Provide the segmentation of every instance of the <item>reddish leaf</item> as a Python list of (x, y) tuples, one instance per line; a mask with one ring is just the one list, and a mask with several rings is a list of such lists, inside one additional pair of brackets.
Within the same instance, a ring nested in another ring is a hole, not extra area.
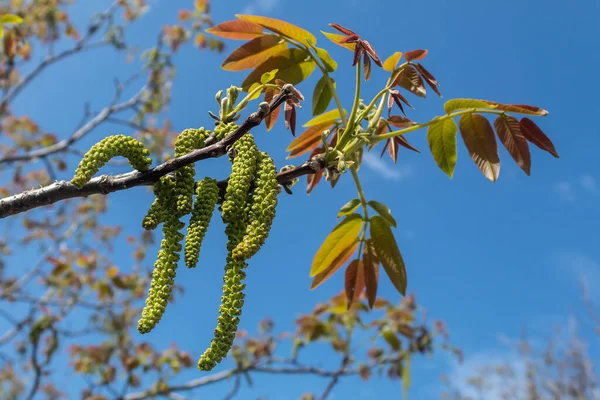
[(436, 94), (440, 97), (442, 97), (442, 96), (439, 90), (439, 84), (437, 81), (429, 71), (425, 69), (425, 68), (422, 64), (418, 63), (416, 65), (417, 70), (421, 73), (421, 75), (423, 78)]
[(405, 60), (409, 62), (415, 60), (422, 60), (427, 55), (428, 51), (429, 50), (423, 49), (419, 49), (415, 50), (404, 53), (404, 56)]
[(521, 131), (524, 137), (529, 141), (541, 149), (548, 152), (558, 159), (559, 157), (552, 142), (534, 122), (528, 118), (522, 118), (520, 122)]
[(348, 266), (345, 273), (345, 290), (349, 309), (353, 303), (358, 301), (363, 290), (365, 286), (365, 281), (364, 266), (362, 260), (353, 260)]
[[(271, 130), (275, 123), (280, 113), (281, 107), (277, 107), (269, 113), (265, 119), (265, 123), (267, 131)], [(273, 88), (268, 88), (265, 90), (264, 101), (270, 103), (274, 96), (280, 91)]]
[(287, 48), (286, 42), (275, 35), (265, 35), (253, 39), (233, 51), (223, 63), (222, 69), (232, 71), (239, 71), (253, 68), (265, 61), (269, 58)]
[(407, 127), (416, 125), (416, 123), (406, 117), (398, 116), (389, 116), (391, 117), (387, 118), (388, 123), (395, 127), (400, 128), (405, 128)]
[(353, 34), (354, 35), (349, 35), (342, 38), (339, 42), (340, 44), (355, 43), (361, 38), (357, 35)]
[(495, 108), (500, 110), (517, 113), (531, 115), (544, 116), (548, 115), (548, 111), (539, 107), (535, 106), (516, 104), (503, 104), (495, 102), (489, 101), (484, 101), (491, 105), (496, 106)]
[(358, 247), (358, 237), (356, 242), (349, 246), (343, 251), (340, 254), (334, 261), (328, 269), (316, 275), (313, 280), (310, 288), (311, 290), (316, 288), (328, 279), (347, 262), (350, 258), (355, 252)]
[(386, 145), (384, 147), (384, 151), (386, 147), (387, 149), (389, 154), (395, 165), (397, 163), (398, 149), (398, 143), (395, 139), (397, 138), (391, 138), (386, 141)]
[(418, 72), (412, 65), (408, 65), (400, 72), (393, 85), (397, 85), (409, 91), (419, 97), (426, 97), (426, 90), (422, 79)]
[(290, 105), (286, 102), (285, 104), (284, 111), (284, 116), (285, 120), (286, 128), (289, 128), (293, 136), (295, 136), (296, 118), (296, 111), (295, 107)]
[(521, 131), (519, 121), (510, 116), (505, 115), (501, 115), (495, 120), (494, 124), (497, 134), (504, 146), (511, 155), (515, 161), (526, 174), (530, 176), (531, 159), (529, 149), (526, 138), (523, 135)]
[(500, 170), (500, 164), (497, 146), (493, 130), (488, 120), (480, 114), (471, 113), (463, 115), (460, 119), (459, 124), (459, 128), (464, 142), (471, 157), (484, 176), (493, 182), (497, 180)]
[(368, 53), (364, 53), (363, 61), (364, 63), (363, 65), (364, 69), (365, 79), (367, 82), (370, 78), (371, 74), (371, 61), (367, 54)]
[(321, 33), (334, 43), (349, 50), (354, 51), (356, 46), (356, 43), (340, 43), (340, 41), (344, 39), (344, 36), (338, 34), (327, 32), (321, 31)]
[(371, 243), (370, 239), (365, 242), (363, 257), (363, 262), (365, 279), (366, 293), (370, 308), (373, 308), (376, 299), (379, 279), (379, 270), (380, 266)]
[(390, 227), (381, 216), (376, 216), (371, 217), (370, 224), (370, 230), (371, 240), (377, 257), (383, 266), (389, 278), (399, 292), (404, 296), (406, 292), (407, 280), (405, 265), (393, 234)]
[(214, 35), (230, 39), (243, 40), (252, 39), (263, 35), (263, 27), (257, 24), (248, 21), (238, 20), (233, 20), (231, 21), (227, 21), (207, 29), (206, 31)]
[(293, 158), (312, 150), (318, 146), (321, 142), (321, 136), (322, 132), (331, 126), (331, 122), (325, 122), (320, 124), (311, 126), (307, 129), (301, 134), (292, 141), (286, 150), (291, 152), (288, 158)]
[(354, 35), (357, 34), (353, 31), (338, 24), (332, 23), (330, 23), (329, 26), (330, 26), (337, 30), (345, 35)]
[(356, 46), (355, 50), (354, 51), (354, 57), (352, 66), (355, 66), (359, 61), (363, 52), (364, 51), (362, 46)]
[(398, 144), (410, 150), (420, 153), (420, 151), (414, 147), (402, 136), (398, 136), (393, 139), (396, 139), (398, 142)]
[(363, 39), (361, 43), (366, 53), (368, 53), (372, 60), (380, 67), (384, 66), (382, 62), (375, 50), (369, 42)]

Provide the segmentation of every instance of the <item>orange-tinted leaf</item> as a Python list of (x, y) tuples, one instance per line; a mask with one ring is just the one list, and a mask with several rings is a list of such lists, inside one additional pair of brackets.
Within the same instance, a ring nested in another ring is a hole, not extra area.
[(435, 78), (422, 64), (418, 63), (417, 62), (416, 67), (417, 69), (420, 73), (423, 78), (436, 94), (440, 97), (442, 97), (442, 96), (439, 90), (439, 84)]
[[(397, 138), (391, 138), (387, 140), (385, 145), (383, 151), (387, 148), (389, 156), (393, 161), (395, 165), (397, 163), (398, 149), (398, 143), (395, 139)], [(382, 155), (383, 157), (383, 153), (382, 151)]]
[(254, 39), (255, 38), (263, 35), (263, 27), (257, 24), (248, 21), (240, 20), (233, 20), (231, 21), (227, 21), (207, 29), (206, 32), (210, 33), (214, 35), (226, 38), (240, 40)]
[(281, 35), (293, 40), (295, 40), (303, 44), (310, 44), (315, 45), (317, 40), (311, 33), (297, 26), (282, 20), (261, 16), (245, 15), (235, 14), (239, 19), (252, 22)]
[(316, 275), (312, 281), (310, 289), (314, 289), (320, 285), (328, 279), (347, 262), (350, 258), (355, 252), (358, 247), (358, 238), (355, 239), (357, 240), (345, 249), (340, 254), (334, 261), (329, 268), (321, 273)]
[(308, 54), (303, 50), (294, 48), (289, 50), (289, 48), (276, 54), (269, 58), (253, 70), (243, 82), (241, 86), (246, 90), (254, 83), (259, 81), (263, 73), (278, 69), (276, 78), (290, 84), (295, 85), (306, 79), (313, 72), (316, 65), (312, 59), (308, 58)]
[(428, 51), (429, 50), (423, 49), (416, 49), (418, 50), (409, 51), (404, 54), (404, 56), (405, 60), (409, 62), (415, 60), (422, 60), (427, 55)]
[(345, 290), (349, 309), (353, 303), (358, 301), (363, 290), (365, 286), (365, 281), (364, 266), (362, 260), (353, 260), (348, 266), (345, 273)]
[(535, 115), (540, 116), (544, 116), (548, 115), (548, 111), (539, 107), (535, 106), (516, 104), (503, 104), (495, 102), (489, 101), (485, 101), (492, 105), (496, 106), (495, 108), (500, 110), (522, 114)]
[(528, 118), (522, 118), (520, 122), (521, 130), (524, 137), (529, 141), (541, 149), (546, 151), (553, 155), (554, 157), (559, 158), (559, 156), (552, 142), (534, 122)]
[(292, 141), (286, 150), (291, 152), (287, 158), (291, 158), (296, 157), (316, 148), (321, 142), (321, 133), (332, 125), (329, 121), (310, 127)]
[(392, 72), (396, 67), (399, 61), (402, 56), (402, 52), (395, 52), (384, 61), (383, 65), (383, 69), (387, 71)]
[(354, 51), (356, 46), (356, 43), (340, 43), (340, 42), (345, 36), (333, 33), (332, 33), (321, 31), (322, 34), (326, 36), (329, 40), (336, 44), (349, 50)]
[[(317, 116), (313, 118), (304, 124), (303, 127), (308, 127), (327, 122), (331, 124), (335, 123), (341, 116), (338, 108), (335, 108), (327, 112)], [(344, 115), (346, 112), (344, 109)]]
[(376, 256), (370, 238), (365, 243), (363, 254), (363, 263), (365, 271), (365, 282), (367, 299), (370, 307), (373, 308), (376, 300), (379, 278), (379, 270), (380, 266)]
[(407, 65), (399, 74), (394, 83), (394, 85), (397, 85), (409, 91), (419, 97), (426, 97), (426, 90), (422, 79), (417, 70), (411, 65)]
[(370, 231), (371, 241), (377, 257), (383, 266), (389, 278), (398, 291), (404, 296), (406, 292), (407, 280), (405, 265), (393, 234), (390, 227), (381, 216), (372, 216), (370, 222)]
[(406, 117), (400, 116), (391, 116), (386, 120), (393, 126), (399, 128), (405, 128), (411, 126), (416, 125), (416, 123)]
[(253, 39), (233, 51), (223, 63), (222, 69), (232, 71), (239, 71), (253, 68), (279, 52), (287, 49), (286, 43), (276, 35), (265, 35)]
[(463, 115), (460, 119), (459, 124), (459, 128), (464, 142), (471, 157), (484, 176), (493, 182), (497, 180), (500, 170), (500, 164), (497, 146), (493, 130), (488, 120), (483, 115), (472, 113)]
[(515, 161), (526, 174), (530, 176), (531, 159), (528, 144), (526, 139), (521, 132), (519, 121), (510, 116), (504, 115), (499, 115), (494, 123), (498, 136), (506, 149), (511, 155)]
[(352, 214), (342, 220), (327, 237), (317, 252), (313, 260), (310, 273), (311, 277), (316, 275), (328, 269), (340, 254), (356, 240), (362, 228), (363, 224), (362, 216), (358, 214)]
[[(270, 113), (265, 119), (265, 123), (267, 131), (271, 130), (275, 123), (280, 113), (281, 107), (278, 107), (273, 110)], [(272, 88), (266, 88), (265, 92), (264, 101), (270, 103), (274, 97), (279, 91)]]
[[(312, 103), (312, 111), (313, 115), (318, 115), (322, 113), (326, 110), (330, 103), (333, 96), (333, 92), (332, 92), (328, 83), (328, 76), (322, 76), (319, 80), (315, 86), (313, 94)], [(333, 81), (333, 86), (336, 87), (335, 81)]]

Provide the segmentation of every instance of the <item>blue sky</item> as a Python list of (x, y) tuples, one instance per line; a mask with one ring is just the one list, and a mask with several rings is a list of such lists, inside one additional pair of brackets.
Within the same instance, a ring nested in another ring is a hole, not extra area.
[[(567, 325), (569, 314), (582, 314), (579, 279), (586, 275), (593, 298), (600, 299), (595, 283), (600, 280), (600, 207), (599, 131), (594, 118), (600, 111), (596, 96), (599, 86), (595, 77), (599, 63), (600, 32), (596, 19), (600, 11), (600, 1), (582, 0), (570, 6), (555, 0), (484, 2), (474, 0), (413, 2), (381, 1), (339, 1), (230, 0), (212, 5), (215, 23), (235, 18), (234, 13), (255, 13), (288, 20), (316, 33), (332, 21), (351, 28), (369, 40), (383, 58), (395, 52), (427, 47), (429, 53), (423, 64), (437, 77), (444, 98), (410, 99), (416, 110), (408, 115), (420, 122), (442, 113), (443, 101), (455, 97), (474, 97), (509, 103), (535, 104), (551, 111), (548, 116), (537, 121), (554, 142), (561, 158), (557, 159), (532, 147), (532, 176), (527, 178), (501, 148), (502, 167), (498, 183), (489, 183), (476, 169), (460, 140), (457, 169), (452, 181), (437, 168), (428, 150), (424, 131), (413, 132), (406, 138), (424, 153), (401, 152), (397, 166), (372, 156), (360, 171), (367, 197), (389, 204), (398, 222), (396, 234), (408, 268), (409, 287), (432, 317), (445, 319), (454, 343), (465, 350), (467, 368), (505, 351), (497, 335), (516, 338), (525, 325), (542, 335), (549, 332), (551, 321)], [(315, 291), (309, 291), (312, 256), (335, 223), (337, 210), (355, 195), (351, 180), (346, 176), (334, 192), (322, 184), (308, 197), (299, 186), (294, 196), (282, 196), (271, 238), (248, 268), (248, 293), (242, 327), (252, 330), (263, 316), (273, 316), (280, 329), (289, 328), (295, 317), (341, 290), (343, 276), (339, 273)], [(136, 66), (124, 64), (123, 55), (100, 51), (71, 59), (41, 77), (16, 101), (16, 110), (31, 113), (44, 129), (64, 135), (71, 132), (82, 112), (81, 102), (93, 98), (95, 109), (107, 103), (112, 95), (112, 76), (126, 78)], [(181, 270), (178, 275), (187, 292), (169, 311), (151, 337), (158, 343), (176, 342), (198, 356), (210, 339), (218, 307), (224, 250), (221, 229), (213, 229), (207, 238), (197, 271)], [(177, 56), (178, 68), (169, 115), (177, 129), (211, 124), (206, 111), (215, 109), (214, 92), (241, 81), (246, 76), (218, 69), (225, 56), (185, 47)], [(446, 372), (459, 379), (466, 373), (440, 352), (432, 360), (415, 361), (412, 399), (436, 398), (438, 374)], [(144, 189), (110, 195), (111, 220), (123, 224), (126, 234), (138, 234), (141, 219), (152, 198)], [(149, 48), (162, 24), (176, 22), (176, 10), (193, 2), (152, 1), (149, 13), (128, 32), (128, 40)], [(297, 398), (308, 387), (320, 393), (325, 381), (286, 379), (272, 383), (260, 378), (249, 394), (267, 394), (269, 399)], [(365, 399), (399, 395), (399, 385), (382, 380), (365, 386), (355, 380), (343, 381), (333, 398), (348, 398), (349, 393)], [(335, 74), (343, 101), (350, 107), (353, 84), (350, 53), (330, 43), (319, 33), (318, 40), (341, 65)], [(292, 138), (280, 121), (272, 132), (255, 131), (259, 146), (271, 153), (279, 166), (286, 164), (284, 149)], [(198, 167), (199, 173), (225, 175), (222, 161), (211, 161)], [(81, 148), (109, 134), (128, 133), (120, 127), (103, 126)], [(386, 77), (377, 72), (366, 86), (365, 99), (375, 93)], [(400, 300), (389, 282), (382, 283), (379, 294)], [(298, 88), (310, 96), (317, 74)], [(124, 246), (117, 250), (126, 269), (130, 249)], [(227, 388), (211, 388), (199, 393), (209, 398)], [(89, 15), (89, 5), (73, 8), (77, 16)], [(309, 104), (298, 116), (301, 123), (310, 119)], [(62, 97), (44, 96), (59, 89)], [(227, 41), (229, 51), (240, 42)]]

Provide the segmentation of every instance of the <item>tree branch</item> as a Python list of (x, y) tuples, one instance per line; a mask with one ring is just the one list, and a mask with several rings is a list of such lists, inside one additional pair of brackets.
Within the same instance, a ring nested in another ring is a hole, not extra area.
[[(69, 198), (84, 197), (95, 194), (106, 194), (139, 186), (151, 185), (158, 181), (161, 177), (187, 165), (209, 158), (216, 158), (226, 154), (230, 146), (251, 129), (259, 125), (270, 112), (281, 105), (291, 93), (292, 85), (286, 85), (280, 93), (274, 97), (269, 106), (260, 107), (258, 111), (252, 114), (231, 134), (220, 141), (204, 148), (195, 150), (183, 156), (169, 160), (144, 172), (136, 171), (113, 176), (104, 175), (93, 179), (80, 189), (68, 181), (59, 181), (47, 186), (0, 199), (0, 218), (18, 214), (39, 207), (52, 204)], [(289, 184), (294, 178), (316, 172), (326, 167), (326, 160), (322, 157), (315, 157), (296, 168), (280, 173), (277, 178), (280, 184)], [(227, 185), (226, 180), (220, 183), (221, 188)]]

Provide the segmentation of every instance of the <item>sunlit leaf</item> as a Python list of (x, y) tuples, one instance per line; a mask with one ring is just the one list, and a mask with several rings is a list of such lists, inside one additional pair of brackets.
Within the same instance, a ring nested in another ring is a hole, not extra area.
[(417, 70), (412, 65), (408, 65), (403, 69), (395, 80), (394, 85), (400, 86), (419, 97), (426, 98), (426, 90), (422, 79)]
[(362, 216), (356, 214), (352, 214), (343, 219), (326, 238), (314, 257), (311, 268), (310, 275), (312, 277), (328, 269), (340, 254), (356, 240), (361, 230), (363, 223)]
[(249, 93), (254, 92), (254, 94), (250, 97), (249, 98), (250, 101), (258, 98), (262, 92), (262, 88), (261, 90), (257, 90), (262, 86), (261, 82), (255, 82), (249, 87), (248, 91)]
[[(275, 123), (280, 113), (281, 107), (276, 107), (278, 108), (273, 109), (269, 115), (265, 119), (265, 123), (267, 131), (271, 130)], [(264, 101), (270, 103), (277, 92), (274, 88), (268, 88), (265, 90)]]
[(292, 141), (286, 150), (291, 152), (288, 157), (289, 158), (296, 157), (316, 148), (322, 143), (321, 138), (321, 133), (332, 125), (329, 121), (309, 127)]
[(458, 98), (449, 100), (444, 104), (444, 108), (445, 112), (449, 114), (454, 111), (461, 110), (477, 108), (489, 108), (493, 109), (497, 107), (496, 106), (484, 100), (471, 99), (467, 98)]
[(24, 21), (23, 20), (20, 16), (12, 14), (5, 14), (0, 16), (0, 24), (4, 25), (5, 24), (20, 24)]
[(391, 213), (391, 209), (384, 204), (374, 200), (368, 201), (368, 205), (374, 209), (389, 225), (395, 228), (397, 227), (397, 224)]
[(314, 277), (310, 288), (311, 290), (316, 288), (328, 279), (348, 261), (356, 251), (358, 247), (359, 242), (358, 237), (347, 248), (342, 251), (326, 270), (318, 274)]
[(328, 72), (334, 72), (337, 68), (337, 63), (324, 48), (316, 48), (315, 50), (317, 54), (318, 57), (322, 60), (325, 67)]
[(497, 134), (504, 146), (511, 155), (515, 161), (526, 174), (530, 176), (531, 159), (528, 144), (526, 139), (521, 132), (519, 121), (510, 116), (504, 115), (499, 115), (495, 121), (494, 124)]
[(332, 124), (341, 118), (340, 113), (338, 108), (335, 108), (327, 112), (317, 116), (313, 118), (303, 125), (303, 127), (308, 127), (327, 122), (330, 124)]
[(496, 109), (511, 112), (522, 114), (534, 115), (539, 116), (544, 116), (548, 115), (548, 111), (539, 107), (535, 106), (518, 104), (503, 104), (495, 102), (489, 101), (484, 101), (491, 105), (495, 106)]
[(344, 205), (340, 210), (337, 215), (337, 218), (351, 214), (359, 207), (361, 203), (359, 199), (358, 198), (354, 198)]
[(363, 290), (364, 290), (365, 284), (364, 266), (363, 265), (362, 260), (353, 260), (348, 266), (345, 273), (345, 290), (349, 309), (353, 303), (358, 301)]
[(233, 51), (223, 63), (222, 69), (232, 71), (239, 71), (253, 68), (260, 64), (270, 57), (277, 53), (287, 49), (287, 44), (276, 35), (265, 35), (253, 39)]
[(422, 60), (427, 55), (428, 51), (429, 50), (423, 49), (416, 49), (418, 50), (414, 50), (405, 52), (404, 56), (405, 60), (409, 62), (411, 61), (418, 60)]
[[(333, 94), (328, 83), (328, 79), (326, 76), (322, 76), (315, 86), (313, 94), (312, 103), (312, 111), (313, 115), (317, 115), (322, 113), (326, 110), (330, 103), (333, 96)], [(335, 88), (335, 81), (332, 81), (333, 84)]]
[(428, 144), (434, 159), (440, 169), (452, 179), (457, 159), (457, 146), (456, 142), (457, 128), (456, 124), (453, 119), (447, 118), (435, 123), (428, 128), (427, 136)]
[(236, 14), (236, 17), (242, 20), (252, 22), (281, 35), (304, 44), (309, 44), (316, 45), (317, 39), (311, 33), (297, 26), (282, 20), (261, 16), (246, 15)]
[(383, 266), (390, 280), (399, 292), (404, 296), (406, 292), (407, 282), (407, 278), (404, 261), (403, 260), (394, 236), (388, 223), (381, 216), (373, 216), (370, 220), (370, 231), (371, 241), (377, 257)]
[(266, 84), (272, 81), (276, 75), (278, 71), (278, 69), (274, 69), (274, 70), (267, 72), (266, 72), (262, 74), (260, 79), (260, 83), (265, 84)]
[(383, 69), (387, 71), (392, 72), (396, 67), (399, 61), (402, 56), (402, 52), (396, 52), (389, 56), (383, 63)]
[(529, 141), (541, 149), (546, 151), (553, 155), (554, 157), (559, 158), (559, 156), (552, 142), (534, 122), (528, 118), (522, 118), (520, 122), (521, 130), (524, 137)]
[(470, 113), (462, 116), (459, 121), (459, 128), (464, 142), (471, 157), (484, 176), (493, 182), (497, 180), (500, 170), (500, 164), (497, 145), (492, 127), (488, 120), (480, 114)]
[(230, 21), (227, 21), (207, 29), (205, 31), (217, 36), (225, 38), (240, 40), (254, 39), (263, 35), (263, 27), (257, 24), (248, 21), (240, 20), (234, 20)]
[(296, 48), (290, 49), (289, 48), (276, 54), (269, 58), (253, 70), (241, 85), (246, 90), (252, 83), (260, 81), (262, 74), (278, 68), (276, 78), (290, 84), (295, 85), (303, 81), (313, 72), (316, 65), (313, 60), (310, 59), (305, 51)]
[(345, 38), (345, 36), (333, 33), (332, 33), (321, 31), (322, 34), (326, 36), (329, 40), (338, 45), (354, 52), (356, 45), (355, 43), (340, 43), (341, 40)]
[(373, 308), (376, 300), (379, 278), (379, 262), (376, 256), (370, 238), (364, 243), (363, 258), (363, 263), (365, 270), (365, 282), (367, 299), (371, 308)]
[(381, 332), (382, 336), (387, 343), (389, 344), (392, 349), (392, 350), (397, 351), (400, 349), (401, 343), (400, 341), (394, 332), (388, 327), (384, 327)]

